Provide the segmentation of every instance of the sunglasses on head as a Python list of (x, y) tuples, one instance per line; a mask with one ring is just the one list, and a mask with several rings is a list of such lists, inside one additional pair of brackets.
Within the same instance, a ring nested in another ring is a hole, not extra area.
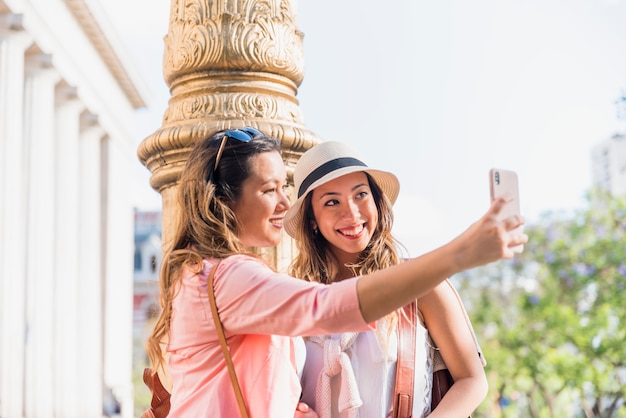
[(216, 171), (222, 155), (227, 139), (230, 138), (246, 143), (251, 141), (255, 136), (265, 136), (262, 132), (251, 127), (243, 127), (245, 128), (226, 130), (224, 133), (217, 153), (213, 170), (213, 175)]

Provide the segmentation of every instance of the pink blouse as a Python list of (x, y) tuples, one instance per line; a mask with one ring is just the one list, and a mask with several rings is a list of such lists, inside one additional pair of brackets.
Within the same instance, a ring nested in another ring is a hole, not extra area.
[[(245, 255), (234, 255), (223, 260), (216, 271), (214, 283), (217, 304), (250, 418), (270, 418), (293, 417), (302, 390), (295, 368), (294, 342), (291, 336), (328, 334), (341, 332), (370, 330), (360, 312), (356, 290), (357, 278), (340, 282), (328, 286), (296, 279), (273, 271), (259, 260)], [(202, 273), (197, 275), (185, 268), (174, 299), (168, 348), (169, 366), (173, 385), (169, 418), (238, 417), (238, 407), (213, 321), (207, 291), (208, 273), (218, 260), (205, 260)]]

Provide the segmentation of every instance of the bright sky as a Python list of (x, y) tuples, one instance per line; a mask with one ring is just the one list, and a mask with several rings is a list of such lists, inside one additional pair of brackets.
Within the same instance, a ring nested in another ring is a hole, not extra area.
[[(301, 0), (297, 2), (299, 29), (304, 32), (305, 78), (297, 94), (308, 127), (324, 140), (341, 140), (357, 148), (371, 167), (394, 172), (401, 180), (401, 194), (396, 206), (396, 235), (415, 256), (454, 237), (482, 215), (488, 208), (488, 172), (491, 167), (516, 169), (520, 180), (522, 212), (529, 223), (548, 210), (569, 210), (582, 207), (584, 194), (591, 184), (590, 147), (625, 129), (617, 117), (614, 102), (626, 87), (626, 4), (619, 0), (389, 0), (383, 3), (373, 0)], [(170, 0), (102, 0), (102, 7), (106, 9), (155, 97), (153, 109), (138, 111), (138, 142), (158, 129), (170, 95), (162, 79), (163, 36), (167, 33)], [(139, 208), (160, 209), (160, 197), (148, 186), (149, 172), (138, 163)]]

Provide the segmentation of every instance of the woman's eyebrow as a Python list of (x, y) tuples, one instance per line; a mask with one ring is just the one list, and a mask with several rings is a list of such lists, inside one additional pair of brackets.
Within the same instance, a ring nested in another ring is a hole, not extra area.
[[(335, 191), (330, 191), (322, 194), (319, 198), (320, 199), (324, 198), (325, 196), (329, 196), (340, 195), (340, 193)], [(366, 187), (369, 185), (366, 183), (359, 183), (351, 188), (351, 191), (354, 191), (362, 187)]]
[(367, 186), (369, 185), (365, 183), (361, 183), (356, 185), (351, 189), (353, 191), (361, 187)]

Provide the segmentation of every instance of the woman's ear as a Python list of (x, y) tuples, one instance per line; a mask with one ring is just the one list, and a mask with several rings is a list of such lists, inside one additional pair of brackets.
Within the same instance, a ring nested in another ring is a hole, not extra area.
[(317, 223), (314, 219), (309, 220), (311, 228), (313, 235), (313, 239), (315, 239), (318, 237), (319, 233), (319, 231)]

